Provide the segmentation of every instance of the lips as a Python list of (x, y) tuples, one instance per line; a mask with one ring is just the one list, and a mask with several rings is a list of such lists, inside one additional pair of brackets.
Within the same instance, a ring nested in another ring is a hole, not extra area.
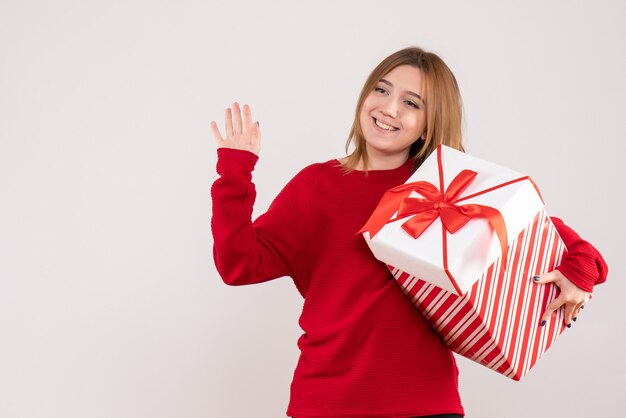
[[(373, 117), (372, 118), (373, 122), (376, 128), (380, 131), (385, 132), (389, 132), (389, 133), (398, 131), (400, 129), (396, 127), (385, 123)], [(385, 127), (383, 127), (379, 125), (383, 125)], [(390, 129), (384, 129), (386, 128), (392, 128)]]

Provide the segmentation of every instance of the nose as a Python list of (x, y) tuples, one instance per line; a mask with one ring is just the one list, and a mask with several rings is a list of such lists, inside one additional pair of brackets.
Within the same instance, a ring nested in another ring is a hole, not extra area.
[(397, 116), (397, 106), (394, 100), (386, 100), (381, 106), (381, 112), (385, 115), (392, 118), (396, 118)]

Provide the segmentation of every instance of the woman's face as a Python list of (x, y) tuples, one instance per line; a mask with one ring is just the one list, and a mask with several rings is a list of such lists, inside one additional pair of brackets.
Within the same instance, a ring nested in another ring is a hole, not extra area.
[(396, 157), (404, 153), (407, 157), (411, 145), (425, 133), (426, 117), (422, 91), (422, 72), (417, 68), (407, 65), (402, 65), (395, 68), (378, 81), (364, 102), (360, 114), (360, 122), (364, 136), (368, 156), (375, 158)]

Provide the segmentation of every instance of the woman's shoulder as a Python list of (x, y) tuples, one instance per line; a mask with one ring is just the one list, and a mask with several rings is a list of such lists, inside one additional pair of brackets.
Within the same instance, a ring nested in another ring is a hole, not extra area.
[(343, 169), (341, 163), (336, 159), (333, 159), (322, 162), (311, 163), (303, 168), (297, 173), (295, 177), (303, 177), (308, 180), (312, 180), (324, 176), (339, 173), (341, 173)]
[(342, 172), (341, 164), (337, 160), (333, 159), (328, 161), (312, 163), (307, 165), (294, 175), (284, 188), (294, 191), (300, 190), (309, 192), (315, 189), (318, 189), (321, 184), (336, 183), (335, 177)]

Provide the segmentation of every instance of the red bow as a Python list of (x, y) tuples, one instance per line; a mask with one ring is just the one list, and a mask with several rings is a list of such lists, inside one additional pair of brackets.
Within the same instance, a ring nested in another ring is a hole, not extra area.
[[(385, 193), (374, 212), (359, 233), (369, 231), (371, 239), (387, 223), (407, 217), (411, 217), (402, 224), (402, 228), (414, 238), (419, 237), (439, 216), (446, 230), (451, 233), (455, 233), (467, 223), (470, 219), (479, 217), (486, 218), (498, 236), (500, 242), (503, 258), (507, 252), (508, 243), (506, 227), (501, 213), (496, 209), (487, 206), (474, 204), (458, 205), (456, 203), (460, 195), (476, 177), (477, 173), (470, 170), (464, 170), (453, 179), (445, 193), (438, 190), (436, 186), (426, 181), (420, 181), (409, 183), (390, 189)], [(413, 190), (425, 198), (408, 197)], [(389, 219), (397, 212), (397, 217), (393, 220)]]

